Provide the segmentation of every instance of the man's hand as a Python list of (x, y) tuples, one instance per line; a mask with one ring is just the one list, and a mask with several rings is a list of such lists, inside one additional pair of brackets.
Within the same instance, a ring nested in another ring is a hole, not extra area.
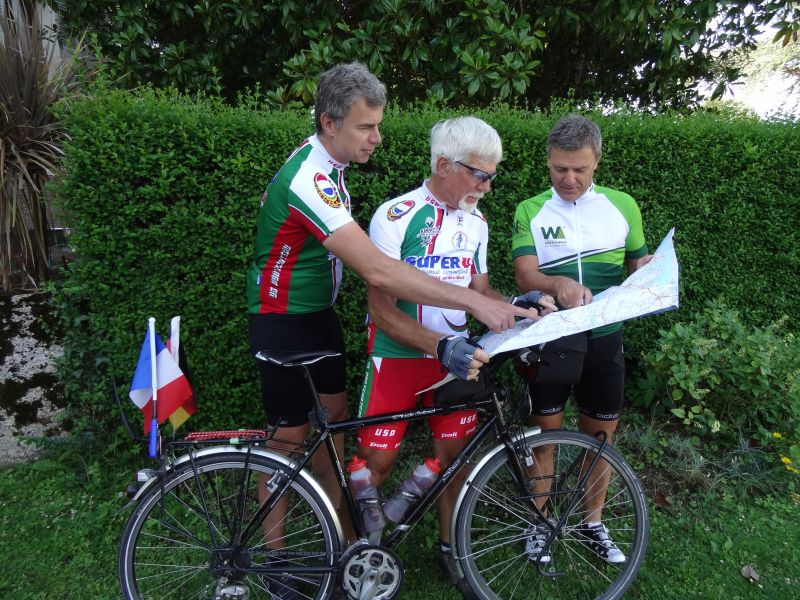
[(539, 319), (536, 309), (526, 309), (514, 306), (501, 299), (496, 299), (483, 295), (478, 295), (476, 303), (469, 307), (469, 312), (477, 319), (486, 325), (488, 329), (494, 332), (500, 332), (514, 327), (517, 318), (526, 318), (534, 320)]
[(577, 282), (566, 277), (559, 277), (559, 281), (556, 285), (556, 299), (563, 307), (568, 309), (584, 305), (590, 304), (592, 300), (592, 292), (586, 287)]
[(453, 335), (443, 337), (438, 341), (436, 352), (438, 360), (447, 368), (449, 372), (459, 379), (467, 381), (477, 379), (480, 367), (489, 361), (489, 355), (482, 349), (471, 344), (464, 338), (460, 336)]
[(516, 306), (524, 308), (531, 308), (536, 309), (539, 315), (544, 315), (558, 310), (552, 297), (542, 292), (533, 290), (512, 298), (510, 303)]

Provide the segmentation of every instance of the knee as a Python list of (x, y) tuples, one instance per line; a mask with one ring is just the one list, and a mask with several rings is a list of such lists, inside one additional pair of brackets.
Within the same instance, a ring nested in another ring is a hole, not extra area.
[(349, 409), (346, 403), (335, 407), (327, 407), (329, 415), (331, 421), (336, 421), (345, 420), (349, 418)]

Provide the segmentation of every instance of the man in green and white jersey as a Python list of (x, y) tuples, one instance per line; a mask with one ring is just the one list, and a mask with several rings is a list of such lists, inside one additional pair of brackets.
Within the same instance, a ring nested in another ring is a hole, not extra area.
[[(520, 203), (515, 212), (512, 252), (517, 283), (521, 290), (541, 290), (554, 296), (560, 308), (567, 309), (590, 303), (594, 295), (622, 282), (625, 269), (629, 274), (651, 260), (644, 238), (639, 208), (632, 197), (622, 192), (596, 185), (592, 179), (601, 158), (602, 138), (598, 125), (583, 117), (569, 114), (556, 124), (547, 138), (547, 153), (552, 189)], [(577, 364), (575, 395), (579, 410), (579, 429), (594, 436), (603, 431), (610, 441), (617, 426), (623, 405), (624, 367), (621, 322), (592, 330), (583, 342), (587, 350), (582, 363)], [(600, 477), (589, 486), (600, 486), (602, 493), (592, 495), (586, 504), (582, 529), (585, 543), (603, 559), (616, 565), (627, 559), (609, 537), (601, 521), (608, 479)], [(564, 406), (573, 387), (571, 383), (544, 383), (529, 380), (528, 385), (533, 405), (533, 415), (530, 423), (548, 429), (561, 428)], [(530, 559), (546, 564), (552, 558), (542, 552), (548, 531), (546, 523), (532, 527), (525, 547)], [(543, 455), (538, 460), (552, 460), (552, 456)]]

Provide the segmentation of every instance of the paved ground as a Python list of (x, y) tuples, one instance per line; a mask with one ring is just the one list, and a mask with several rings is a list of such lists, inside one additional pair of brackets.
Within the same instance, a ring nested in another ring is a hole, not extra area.
[(23, 441), (24, 436), (40, 437), (56, 435), (61, 432), (60, 414), (64, 405), (63, 393), (55, 377), (54, 359), (62, 354), (62, 348), (51, 341), (52, 333), (52, 320), (48, 320), (48, 310), (45, 293), (30, 293), (10, 296), (0, 296), (0, 466), (32, 459), (38, 454), (36, 446)]

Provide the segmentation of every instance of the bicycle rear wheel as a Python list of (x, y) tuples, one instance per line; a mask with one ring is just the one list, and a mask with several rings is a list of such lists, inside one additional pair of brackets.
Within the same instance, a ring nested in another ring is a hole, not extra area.
[[(640, 484), (632, 469), (613, 448), (607, 447), (594, 469), (610, 477), (601, 518), (610, 536), (627, 558), (623, 564), (611, 564), (599, 558), (588, 545), (589, 540), (581, 529), (585, 522), (584, 507), (593, 495), (598, 494), (597, 487), (590, 484), (579, 490), (580, 478), (595, 457), (600, 444), (595, 438), (578, 432), (554, 431), (528, 437), (525, 442), (535, 460), (527, 467), (528, 487), (518, 481), (506, 450), (499, 451), (475, 473), (456, 514), (456, 549), (467, 580), (479, 597), (492, 600), (535, 599), (595, 599), (612, 600), (620, 597), (633, 581), (643, 560), (649, 535), (649, 526), (646, 500)], [(533, 525), (543, 522), (543, 517), (549, 521), (552, 530), (558, 522), (562, 525), (549, 546), (549, 562), (537, 562), (525, 549)], [(547, 461), (534, 458), (547, 450), (553, 450), (552, 468)], [(539, 486), (535, 492), (529, 491), (532, 482)]]
[[(287, 597), (317, 599), (324, 598), (335, 583), (335, 573), (324, 570), (333, 566), (340, 549), (338, 536), (327, 505), (312, 485), (300, 477), (293, 481), (285, 496), (286, 514), (277, 523), (263, 524), (238, 552), (233, 549), (232, 540), (241, 532), (260, 506), (257, 487), (259, 476), (269, 479), (287, 468), (276, 460), (260, 455), (230, 452), (203, 456), (179, 466), (144, 494), (126, 525), (119, 548), (118, 574), (123, 596), (126, 600), (205, 599), (227, 597), (254, 600)], [(273, 569), (294, 569), (282, 573)]]

